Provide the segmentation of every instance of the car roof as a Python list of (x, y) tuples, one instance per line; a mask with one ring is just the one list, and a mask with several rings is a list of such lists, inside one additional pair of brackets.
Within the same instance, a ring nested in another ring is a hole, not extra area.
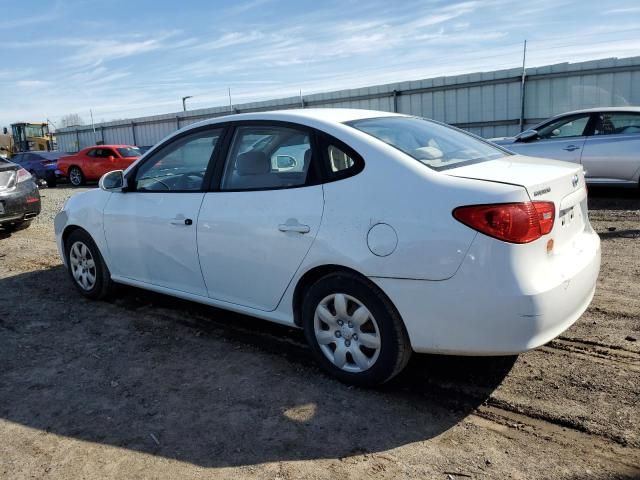
[(84, 148), (86, 149), (101, 148), (137, 148), (137, 147), (133, 145), (121, 144), (107, 144), (103, 145), (95, 145), (87, 147)]
[(299, 109), (277, 110), (272, 111), (235, 114), (205, 120), (197, 123), (191, 124), (184, 129), (189, 129), (198, 126), (202, 126), (233, 121), (252, 120), (268, 120), (298, 123), (307, 123), (311, 121), (334, 124), (369, 118), (376, 118), (394, 116), (400, 117), (405, 115), (389, 112), (359, 109), (333, 108), (310, 108), (308, 109)]
[(555, 116), (556, 117), (567, 115), (578, 114), (583, 113), (606, 112), (625, 112), (640, 113), (640, 106), (627, 106), (625, 107), (599, 107), (577, 110), (563, 113)]
[(61, 156), (68, 155), (68, 153), (66, 152), (52, 151), (33, 151), (29, 152), (21, 152), (24, 153), (31, 153), (39, 156), (43, 158), (52, 159), (57, 159), (61, 157)]

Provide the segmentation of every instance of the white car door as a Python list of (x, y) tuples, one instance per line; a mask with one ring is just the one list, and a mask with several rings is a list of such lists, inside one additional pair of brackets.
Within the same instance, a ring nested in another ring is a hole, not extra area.
[(582, 160), (588, 180), (606, 183), (622, 183), (627, 182), (635, 184), (638, 182), (637, 174), (640, 169), (640, 113), (630, 112), (604, 112), (598, 114), (593, 135), (588, 137), (585, 144)]
[(198, 222), (198, 248), (202, 270), (210, 298), (267, 311), (275, 310), (288, 285), (310, 248), (320, 226), (324, 203), (322, 186), (313, 182), (316, 170), (310, 132), (306, 129), (266, 123), (252, 125), (244, 124), (236, 127), (226, 160), (218, 166), (219, 189), (205, 194)]
[(524, 142), (518, 142), (505, 147), (520, 154), (536, 157), (548, 158), (576, 163), (580, 163), (583, 148), (586, 138), (586, 132), (590, 117), (590, 113), (565, 116), (555, 120), (539, 128), (537, 138)]
[(114, 275), (188, 293), (208, 296), (199, 264), (196, 239), (196, 225), (206, 186), (205, 180), (212, 170), (212, 160), (222, 132), (221, 128), (209, 128), (172, 139), (127, 175), (128, 191), (113, 193), (109, 199), (104, 210), (104, 228)]

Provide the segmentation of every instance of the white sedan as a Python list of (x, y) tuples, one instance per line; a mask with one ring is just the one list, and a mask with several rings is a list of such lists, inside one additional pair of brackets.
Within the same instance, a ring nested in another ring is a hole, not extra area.
[(322, 367), (342, 380), (361, 385), (382, 384), (400, 372), (413, 352), (473, 355), (515, 354), (540, 346), (562, 333), (582, 315), (593, 297), (600, 264), (600, 241), (588, 220), (585, 182), (581, 165), (514, 155), (470, 134), (423, 118), (373, 111), (338, 109), (308, 109), (226, 116), (191, 125), (167, 137), (125, 171), (113, 171), (102, 177), (99, 189), (73, 195), (54, 220), (59, 251), (77, 289), (86, 297), (99, 299), (108, 295), (115, 281), (301, 328)]

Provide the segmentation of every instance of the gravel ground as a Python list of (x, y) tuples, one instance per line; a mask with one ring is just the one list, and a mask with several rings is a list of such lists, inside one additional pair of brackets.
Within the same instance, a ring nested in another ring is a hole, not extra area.
[(43, 211), (28, 230), (11, 235), (0, 232), (0, 439), (0, 478), (354, 478), (505, 478), (640, 479), (640, 195), (636, 192), (590, 190), (591, 221), (602, 237), (603, 263), (595, 299), (583, 317), (563, 335), (542, 348), (516, 357), (481, 359), (416, 355), (401, 376), (379, 391), (346, 387), (317, 370), (300, 332), (247, 317), (130, 288), (122, 288), (110, 302), (87, 302), (75, 292), (58, 258), (53, 237), (52, 219), (74, 189), (42, 189)]

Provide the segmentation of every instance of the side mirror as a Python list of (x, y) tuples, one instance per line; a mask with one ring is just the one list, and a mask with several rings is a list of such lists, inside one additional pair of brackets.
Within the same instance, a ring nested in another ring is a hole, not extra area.
[(291, 156), (287, 155), (277, 155), (276, 158), (276, 165), (278, 169), (290, 169), (296, 166), (297, 163), (295, 158)]
[(520, 133), (517, 137), (518, 141), (526, 142), (534, 139), (538, 137), (538, 133), (537, 130), (532, 129), (528, 129)]
[(109, 191), (122, 191), (125, 182), (124, 179), (124, 175), (122, 170), (115, 170), (107, 173), (102, 176), (99, 181), (99, 186), (102, 190)]

